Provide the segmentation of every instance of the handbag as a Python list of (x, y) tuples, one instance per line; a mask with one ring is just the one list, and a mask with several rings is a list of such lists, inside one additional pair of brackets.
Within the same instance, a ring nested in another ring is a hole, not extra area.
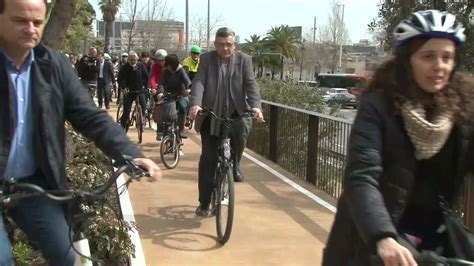
[(456, 258), (470, 261), (474, 261), (474, 234), (458, 219), (453, 215), (451, 211), (445, 209), (443, 212), (444, 221), (446, 228), (446, 232), (450, 246)]

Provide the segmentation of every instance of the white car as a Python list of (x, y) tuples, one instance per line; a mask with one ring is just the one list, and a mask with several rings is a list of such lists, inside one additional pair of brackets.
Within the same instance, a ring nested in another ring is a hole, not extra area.
[(348, 90), (344, 88), (332, 88), (328, 90), (326, 94), (322, 96), (323, 100), (323, 102), (328, 103), (329, 100), (336, 95), (342, 93), (348, 93)]

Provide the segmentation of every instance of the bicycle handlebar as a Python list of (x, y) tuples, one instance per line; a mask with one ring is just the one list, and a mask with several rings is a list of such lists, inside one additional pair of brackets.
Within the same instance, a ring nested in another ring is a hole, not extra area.
[(251, 110), (249, 110), (245, 111), (242, 115), (237, 118), (225, 118), (218, 116), (215, 112), (208, 108), (204, 108), (198, 112), (198, 115), (209, 116), (214, 118), (225, 123), (227, 123), (231, 124), (235, 122), (237, 122), (241, 120), (245, 117), (249, 117), (254, 118), (255, 116), (255, 111)]
[(180, 100), (183, 96), (178, 94), (167, 93), (160, 97), (160, 98), (156, 104), (159, 105), (167, 104), (170, 103)]
[[(14, 181), (7, 181), (3, 186), (3, 190), (0, 190), (0, 205), (6, 208), (10, 207), (22, 199), (41, 196), (45, 196), (51, 200), (61, 203), (71, 201), (75, 199), (82, 198), (90, 200), (95, 200), (105, 193), (115, 182), (120, 175), (128, 170), (131, 172), (131, 179), (138, 179), (143, 176), (150, 176), (150, 174), (143, 169), (132, 162), (132, 158), (128, 156), (124, 156), (123, 164), (114, 173), (103, 185), (93, 191), (69, 190), (46, 190), (36, 185), (28, 183), (18, 183)], [(28, 193), (25, 191), (31, 191)]]

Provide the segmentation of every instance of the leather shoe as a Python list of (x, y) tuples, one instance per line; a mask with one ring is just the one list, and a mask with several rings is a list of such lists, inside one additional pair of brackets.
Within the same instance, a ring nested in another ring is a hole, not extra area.
[(209, 215), (209, 208), (207, 208), (201, 205), (199, 205), (196, 209), (195, 213), (197, 217), (208, 217)]
[(236, 167), (236, 170), (234, 172), (234, 181), (237, 182), (242, 182), (246, 179), (245, 178), (238, 167)]

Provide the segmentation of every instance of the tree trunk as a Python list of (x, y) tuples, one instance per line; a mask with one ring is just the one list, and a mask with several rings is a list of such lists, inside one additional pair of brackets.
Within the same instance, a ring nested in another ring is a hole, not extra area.
[(283, 75), (284, 67), (284, 59), (282, 55), (281, 57), (281, 61), (280, 76), (280, 80), (283, 80), (283, 77), (284, 73)]
[(42, 41), (47, 45), (55, 49), (59, 49), (64, 38), (65, 38), (66, 32), (70, 24), (75, 10), (76, 0), (56, 0), (55, 4), (51, 12), (51, 14), (46, 26), (45, 27), (44, 33)]
[(105, 24), (105, 36), (104, 49), (104, 53), (109, 53), (110, 47), (110, 37), (111, 37), (113, 33), (112, 32), (113, 29), (112, 26), (114, 22), (113, 20), (111, 21), (106, 21)]

